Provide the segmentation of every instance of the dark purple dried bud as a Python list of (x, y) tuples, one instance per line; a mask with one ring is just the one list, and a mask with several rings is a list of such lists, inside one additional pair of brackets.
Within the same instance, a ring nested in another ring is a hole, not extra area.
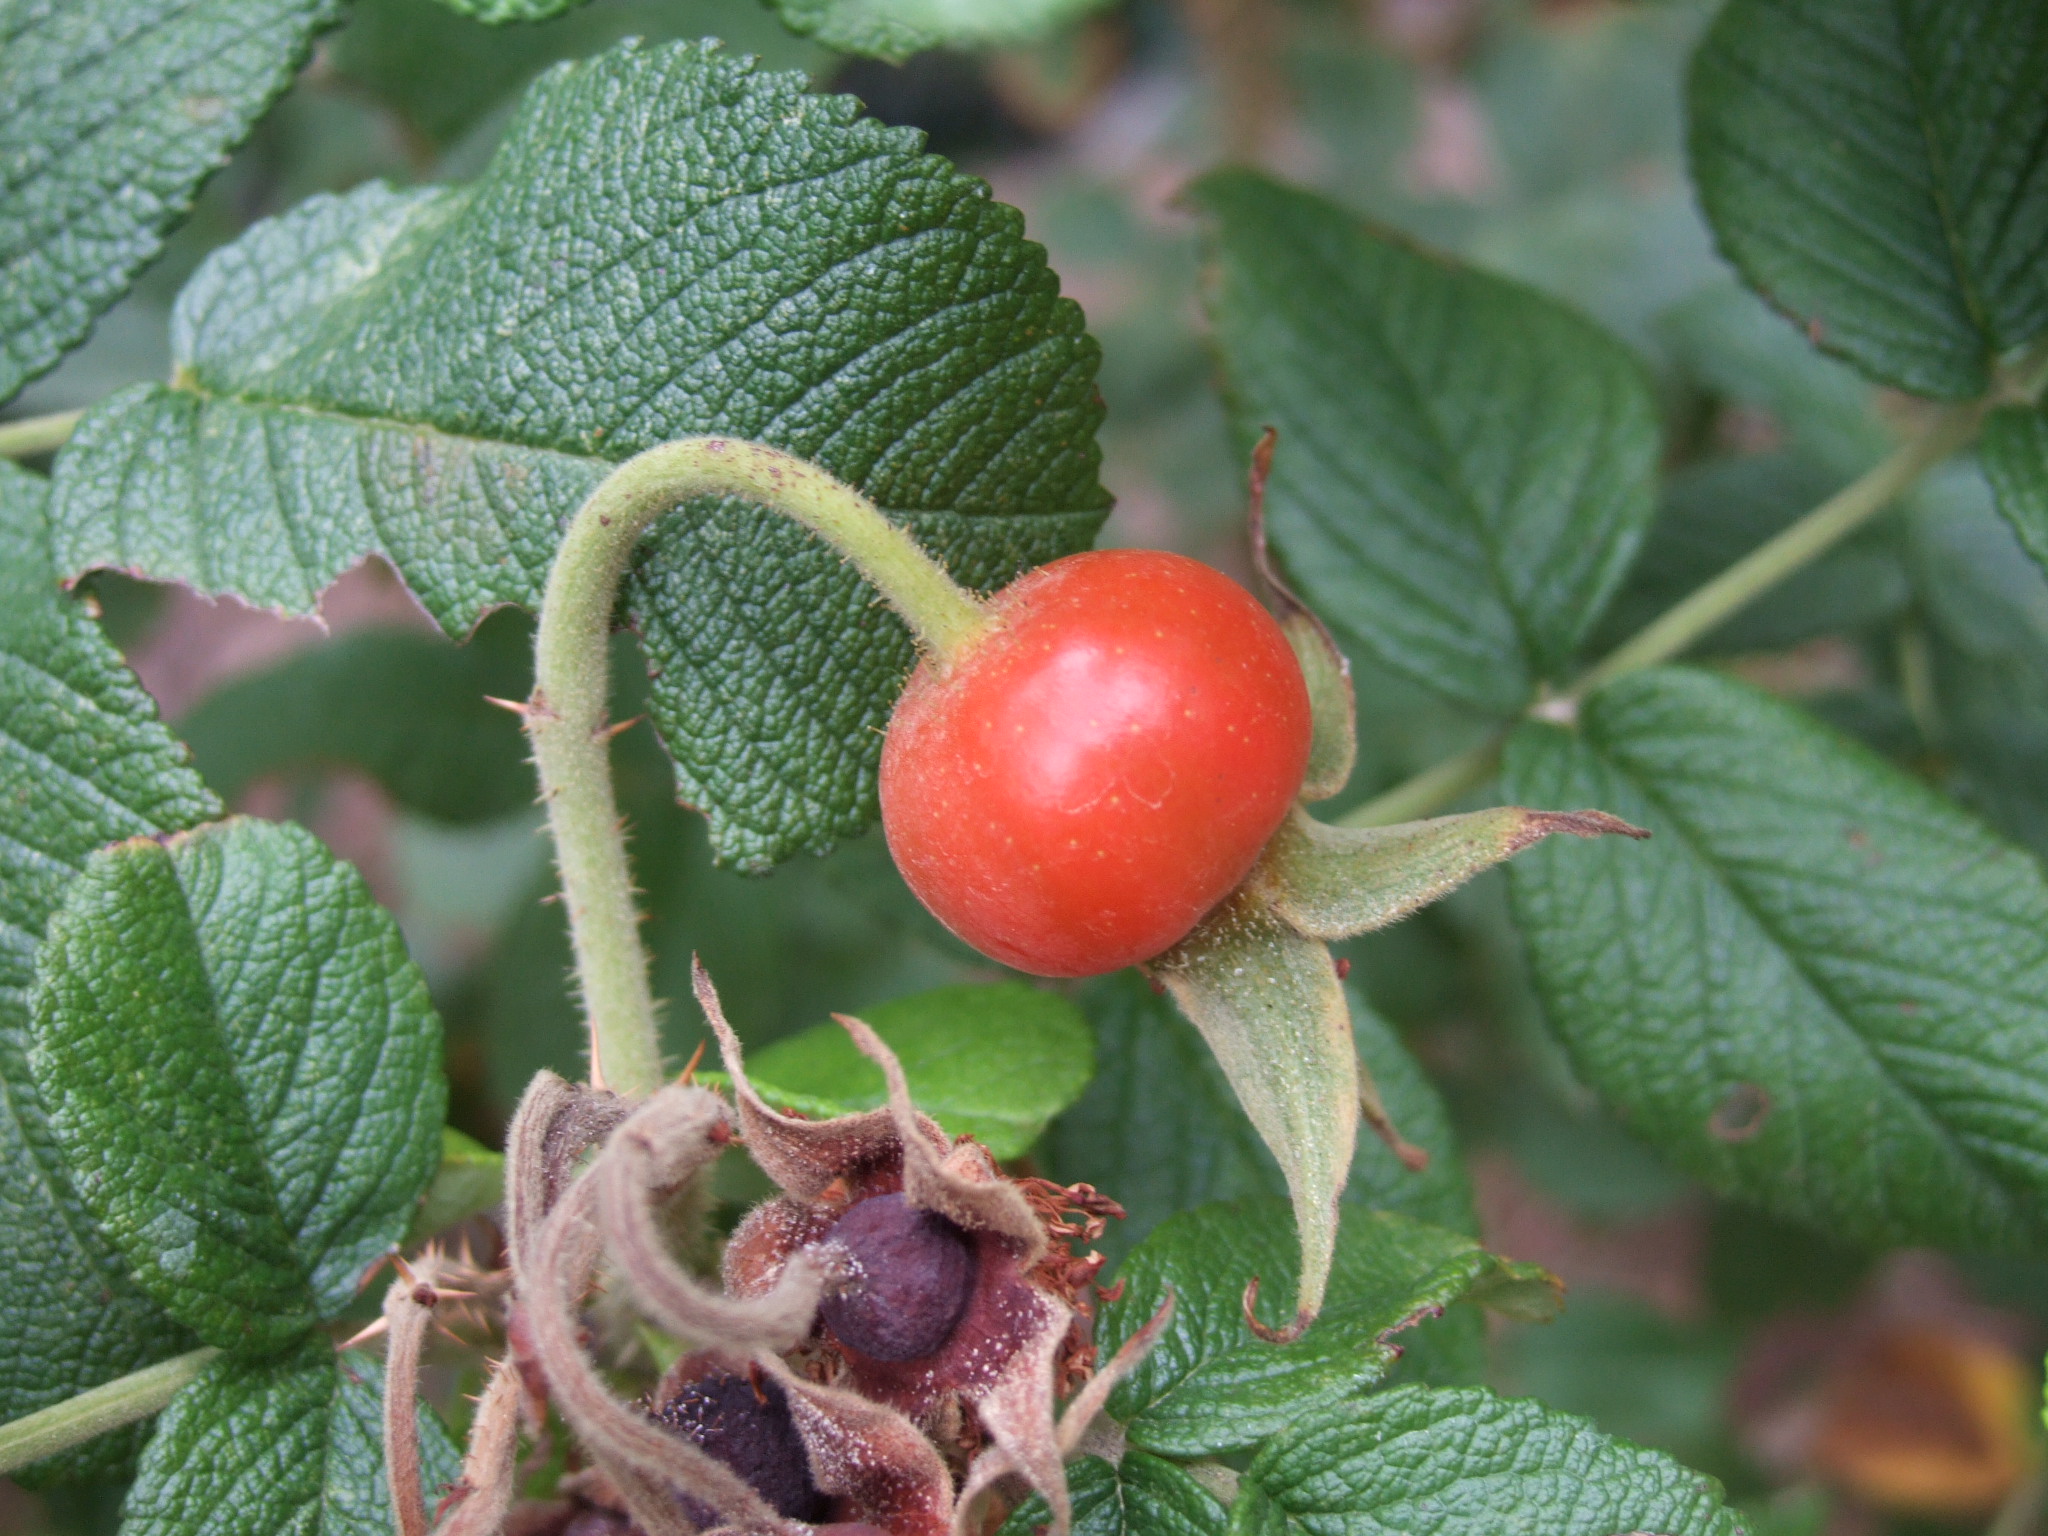
[(904, 1362), (933, 1354), (949, 1340), (973, 1294), (977, 1267), (976, 1252), (965, 1231), (947, 1218), (912, 1206), (902, 1193), (878, 1196), (854, 1204), (835, 1225), (821, 1248), (834, 1277), (819, 1314), (841, 1343), (879, 1361)]
[[(811, 1523), (823, 1521), (829, 1512), (829, 1501), (813, 1482), (804, 1443), (793, 1421), (782, 1388), (770, 1380), (721, 1370), (691, 1381), (652, 1413), (657, 1421), (731, 1468), (782, 1516)], [(700, 1525), (719, 1524), (711, 1512), (688, 1499), (685, 1506)]]

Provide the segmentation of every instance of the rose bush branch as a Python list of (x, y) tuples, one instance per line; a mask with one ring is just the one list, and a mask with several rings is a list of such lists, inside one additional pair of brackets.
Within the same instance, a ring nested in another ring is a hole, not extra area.
[(221, 1350), (205, 1346), (130, 1373), (0, 1427), (0, 1476), (159, 1413), (180, 1389), (194, 1380)]
[[(2048, 345), (2037, 345), (2007, 369), (1996, 387), (1982, 398), (1939, 408), (1891, 453), (1773, 537), (1667, 610), (1583, 674), (1564, 696), (1535, 705), (1536, 710), (1569, 710), (1594, 691), (1624, 675), (1674, 659), (1750, 603), (1812, 563), (1896, 503), (1931, 469), (1975, 440), (1990, 409), (2001, 402), (2034, 402), (2048, 379)], [(1382, 825), (1439, 811), (1488, 782), (1498, 769), (1504, 737), (1496, 737), (1430, 766), (1336, 819), (1342, 824), (1361, 827)]]
[(694, 497), (729, 494), (798, 521), (845, 555), (893, 606), (926, 651), (942, 660), (955, 654), (983, 626), (980, 606), (907, 533), (887, 520), (866, 498), (811, 464), (771, 447), (730, 438), (700, 436), (665, 444), (636, 455), (613, 470), (577, 512), (560, 546), (545, 589), (536, 642), (534, 692), (521, 711), (532, 745), (556, 851), (590, 1040), (593, 1082), (634, 1098), (652, 1093), (662, 1077), (656, 1016), (609, 760), (608, 641), (619, 590), (638, 540), (663, 513)]

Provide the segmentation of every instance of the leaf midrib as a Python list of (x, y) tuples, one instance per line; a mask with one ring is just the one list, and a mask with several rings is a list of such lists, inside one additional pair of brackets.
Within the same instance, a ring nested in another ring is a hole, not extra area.
[(1813, 972), (1799, 950), (1786, 941), (1776, 924), (1708, 851), (1690, 821), (1617, 755), (1596, 747), (1601, 757), (1667, 818), (1693, 862), (1787, 961), (1839, 1031), (1849, 1038), (1874, 1071), (1933, 1133), (1935, 1138), (1971, 1169), (1994, 1197), (2009, 1223), (2024, 1225), (2011, 1192), (1996, 1174), (1982, 1165), (1957, 1132), (1952, 1131), (1918, 1095), (1897, 1078), (1876, 1047), (1853, 1022), (1853, 1015), (1839, 1002), (1831, 987)]

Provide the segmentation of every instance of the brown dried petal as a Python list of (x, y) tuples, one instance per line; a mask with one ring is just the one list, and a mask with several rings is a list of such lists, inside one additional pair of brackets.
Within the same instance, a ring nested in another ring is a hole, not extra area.
[(935, 1140), (925, 1130), (937, 1128), (914, 1108), (902, 1069), (894, 1054), (864, 1021), (845, 1015), (834, 1015), (860, 1050), (882, 1068), (889, 1096), (889, 1112), (902, 1147), (903, 1191), (913, 1205), (936, 1212), (969, 1231), (999, 1233), (1017, 1246), (1020, 1263), (1027, 1268), (1041, 1257), (1048, 1241), (1042, 1224), (1020, 1192), (1000, 1174), (985, 1149), (970, 1141), (953, 1148), (941, 1135)]
[(512, 1119), (507, 1138), (506, 1238), (515, 1269), (523, 1268), (530, 1258), (529, 1250), (544, 1220), (574, 1173), (577, 1162), (590, 1147), (601, 1142), (629, 1114), (631, 1106), (616, 1095), (570, 1083), (551, 1071), (541, 1070), (529, 1084)]
[(705, 1089), (672, 1085), (657, 1092), (613, 1133), (591, 1174), (605, 1247), (650, 1319), (684, 1339), (736, 1349), (778, 1352), (793, 1348), (810, 1333), (821, 1286), (821, 1271), (806, 1255), (798, 1254), (784, 1266), (768, 1291), (738, 1299), (714, 1293), (683, 1270), (670, 1255), (656, 1209), (657, 1192), (678, 1187), (720, 1152), (727, 1133), (725, 1102)]
[(532, 1262), (521, 1273), (521, 1298), (529, 1331), (555, 1401), (595, 1463), (610, 1480), (647, 1536), (694, 1536), (693, 1528), (669, 1493), (671, 1487), (712, 1506), (735, 1523), (759, 1530), (798, 1530), (775, 1515), (750, 1487), (721, 1463), (614, 1398), (579, 1343), (573, 1307), (588, 1286), (600, 1245), (590, 1209), (594, 1203), (591, 1180), (572, 1183), (534, 1238)]
[[(741, 1047), (723, 1012), (715, 990), (700, 961), (693, 960), (693, 990), (719, 1043), (726, 1070), (732, 1081), (739, 1121), (751, 1158), (779, 1187), (803, 1199), (816, 1200), (839, 1180), (858, 1185), (879, 1175), (892, 1188), (902, 1155), (898, 1132), (890, 1111), (882, 1110), (816, 1121), (780, 1114), (758, 1096), (746, 1075)], [(942, 1149), (946, 1144), (942, 1131), (926, 1119), (922, 1124)]]
[(851, 1392), (803, 1380), (779, 1360), (764, 1359), (761, 1364), (783, 1388), (810, 1456), (814, 1479), (824, 1492), (846, 1501), (847, 1509), (836, 1518), (876, 1524), (894, 1536), (944, 1536), (953, 1500), (951, 1479), (935, 1447), (902, 1415)]

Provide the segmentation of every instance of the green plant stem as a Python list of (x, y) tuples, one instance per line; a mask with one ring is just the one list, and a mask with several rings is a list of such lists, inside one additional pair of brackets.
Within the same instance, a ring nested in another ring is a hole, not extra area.
[[(1567, 694), (1549, 702), (1548, 709), (1569, 711), (1578, 701), (1617, 677), (1673, 659), (1760, 595), (1830, 549), (1890, 505), (1932, 467), (1973, 439), (1991, 399), (1942, 407), (1923, 428), (1876, 465), (1772, 539), (1681, 600), (1583, 675)], [(1487, 781), (1498, 768), (1504, 736), (1456, 755), (1423, 771), (1337, 819), (1342, 826), (1378, 826), (1431, 815)], [(2032, 398), (2048, 359), (2048, 352), (2030, 356), (2014, 369), (2015, 393)]]
[(161, 1411), (181, 1388), (194, 1379), (221, 1351), (206, 1346), (121, 1377), (0, 1427), (0, 1476), (9, 1473)]
[(1356, 827), (1384, 826), (1432, 815), (1488, 781), (1498, 770), (1504, 737), (1498, 736), (1446, 759), (1334, 819), (1337, 825)]
[(982, 630), (981, 606), (905, 533), (858, 493), (801, 459), (768, 447), (730, 438), (693, 438), (657, 446), (621, 464), (593, 492), (570, 524), (549, 574), (536, 640), (535, 689), (524, 713), (553, 833), (591, 1045), (593, 1081), (630, 1097), (646, 1096), (662, 1083), (658, 1030), (609, 762), (608, 640), (619, 587), (639, 538), (662, 513), (693, 497), (731, 494), (797, 520), (846, 555), (906, 621), (927, 652), (942, 666)]
[(1622, 675), (1667, 661), (1683, 652), (1761, 594), (1817, 558), (1882, 511), (1934, 465), (1972, 440), (1985, 412), (1981, 401), (1942, 408), (1922, 429), (1877, 464), (1777, 535), (1676, 604), (1584, 674), (1569, 693), (1579, 700)]
[(30, 458), (53, 452), (64, 445), (85, 413), (82, 409), (0, 422), (0, 457), (17, 459)]

